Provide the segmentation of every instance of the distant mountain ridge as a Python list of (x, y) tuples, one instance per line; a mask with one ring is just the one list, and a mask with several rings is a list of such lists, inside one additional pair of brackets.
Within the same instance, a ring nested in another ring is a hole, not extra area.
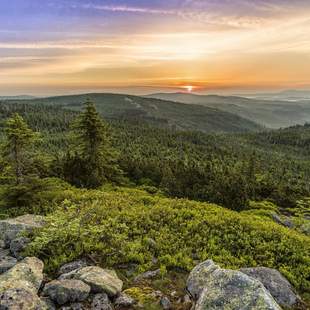
[(128, 95), (104, 93), (90, 93), (92, 94), (73, 95), (23, 100), (15, 101), (21, 103), (28, 103), (60, 106), (67, 109), (78, 111), (82, 109), (82, 105), (88, 98), (96, 104), (98, 110), (104, 117), (112, 119), (123, 119), (131, 121), (142, 121), (159, 127), (168, 128), (174, 128), (180, 130), (196, 130), (204, 132), (242, 132), (263, 130), (263, 127), (250, 120), (244, 118), (229, 112), (210, 107), (194, 104), (187, 104), (164, 100)]
[(155, 98), (164, 100), (168, 100), (190, 104), (194, 104), (217, 109), (235, 114), (269, 128), (277, 128), (293, 126), (297, 124), (302, 124), (310, 122), (310, 100), (292, 101), (253, 99), (249, 98), (234, 96), (204, 95), (181, 93), (159, 93), (146, 96), (148, 98)]
[(297, 101), (304, 100), (310, 100), (310, 90), (296, 90), (292, 89), (294, 90), (285, 90), (280, 92), (274, 93), (265, 93), (247, 94), (239, 95), (243, 97), (258, 99), (271, 100)]
[(15, 96), (0, 96), (0, 100), (25, 100), (34, 99), (38, 97), (27, 95), (19, 95)]

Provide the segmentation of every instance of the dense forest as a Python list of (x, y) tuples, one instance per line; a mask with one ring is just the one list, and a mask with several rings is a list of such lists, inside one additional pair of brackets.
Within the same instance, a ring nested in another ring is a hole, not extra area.
[[(310, 159), (310, 128), (309, 124), (276, 130), (245, 131), (239, 132), (208, 132), (188, 130), (174, 126), (161, 126), (161, 121), (146, 119), (137, 115), (126, 118), (124, 114), (106, 116), (100, 103), (96, 105), (89, 100), (83, 105), (54, 104), (18, 101), (1, 101), (0, 106), (2, 154), (0, 165), (0, 215), (3, 219), (27, 213), (47, 215), (47, 227), (30, 236), (33, 241), (26, 250), (28, 254), (38, 256), (44, 260), (47, 272), (51, 275), (63, 264), (86, 255), (99, 264), (113, 267), (121, 271), (123, 265), (134, 264), (136, 273), (156, 267), (160, 268), (162, 274), (169, 274), (169, 284), (159, 282), (147, 284), (165, 290), (173, 288), (179, 292), (185, 274), (194, 266), (195, 262), (211, 258), (229, 268), (264, 265), (280, 270), (307, 300), (310, 292), (309, 277)], [(130, 277), (126, 277), (126, 283), (130, 285)]]

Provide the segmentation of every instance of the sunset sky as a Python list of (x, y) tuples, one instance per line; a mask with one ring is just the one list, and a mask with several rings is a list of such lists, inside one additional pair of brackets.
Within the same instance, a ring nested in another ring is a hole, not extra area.
[(215, 93), (225, 91), (231, 92), (264, 90), (277, 90), (289, 88), (310, 88), (310, 0), (158, 0), (146, 1), (130, 0), (124, 1), (82, 0), (4, 0), (0, 2), (0, 95), (30, 94), (45, 95), (92, 91), (113, 91), (137, 93), (146, 93), (156, 91), (176, 91), (185, 86), (193, 86), (193, 91), (206, 91)]

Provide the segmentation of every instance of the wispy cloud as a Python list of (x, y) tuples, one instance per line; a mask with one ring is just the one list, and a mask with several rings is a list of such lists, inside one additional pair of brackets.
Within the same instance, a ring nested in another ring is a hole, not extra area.
[(87, 9), (91, 9), (115, 12), (137, 13), (145, 14), (145, 13), (149, 14), (168, 15), (178, 15), (179, 13), (178, 11), (174, 10), (153, 9), (144, 7), (138, 7), (111, 5), (96, 5), (92, 4), (88, 3), (90, 4), (76, 5), (72, 6)]

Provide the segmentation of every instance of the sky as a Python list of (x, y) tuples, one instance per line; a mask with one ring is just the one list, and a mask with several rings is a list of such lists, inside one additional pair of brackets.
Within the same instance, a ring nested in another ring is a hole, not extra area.
[(310, 89), (310, 0), (151, 0), (108, 0), (0, 0), (0, 95), (15, 95), (19, 94), (48, 95), (71, 93), (110, 91), (141, 94), (159, 91), (184, 91), (206, 92), (275, 91), (283, 89)]

